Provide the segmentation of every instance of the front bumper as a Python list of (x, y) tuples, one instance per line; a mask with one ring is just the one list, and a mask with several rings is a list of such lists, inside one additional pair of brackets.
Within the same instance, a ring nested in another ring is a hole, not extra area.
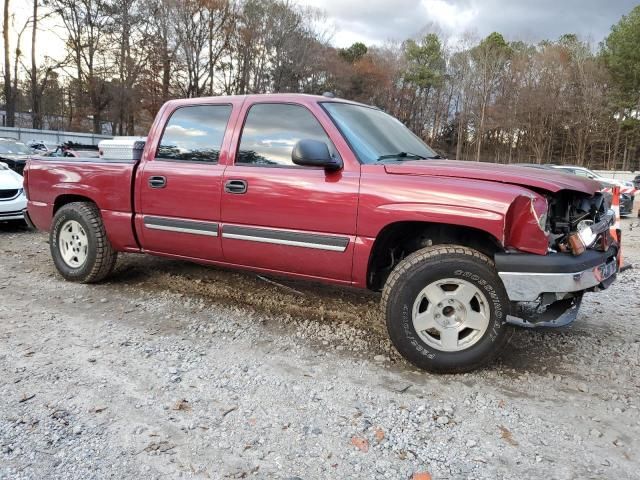
[(510, 300), (514, 302), (535, 302), (544, 294), (555, 294), (556, 298), (561, 298), (567, 294), (607, 288), (614, 281), (618, 271), (617, 248), (613, 246), (605, 252), (588, 250), (578, 257), (567, 253), (551, 253), (545, 256), (521, 253), (496, 253), (495, 258), (495, 264), (499, 275), (502, 280)]
[(10, 200), (0, 200), (0, 221), (9, 220), (18, 220), (23, 219), (25, 211), (27, 207), (27, 202), (26, 197), (21, 193), (18, 197)]

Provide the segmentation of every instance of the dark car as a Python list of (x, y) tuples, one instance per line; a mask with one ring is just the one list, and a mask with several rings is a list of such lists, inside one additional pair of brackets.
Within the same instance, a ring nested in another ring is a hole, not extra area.
[(636, 175), (638, 176), (634, 177), (633, 182), (632, 180), (635, 189), (640, 190), (640, 175)]
[(4, 163), (12, 170), (22, 175), (27, 159), (34, 153), (27, 145), (12, 138), (0, 138), (0, 162)]
[(620, 193), (620, 215), (623, 216), (631, 215), (633, 212), (634, 196), (630, 193)]

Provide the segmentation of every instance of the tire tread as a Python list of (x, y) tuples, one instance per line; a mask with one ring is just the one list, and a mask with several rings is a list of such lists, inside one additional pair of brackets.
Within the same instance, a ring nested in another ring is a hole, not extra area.
[[(415, 251), (398, 263), (389, 276), (383, 289), (381, 300), (381, 307), (389, 326), (390, 316), (388, 311), (390, 307), (389, 303), (392, 294), (398, 285), (413, 269), (425, 262), (441, 256), (463, 255), (485, 264), (490, 269), (495, 270), (494, 262), (486, 255), (472, 248), (460, 245), (434, 245)], [(434, 365), (429, 368), (430, 371), (438, 373), (462, 373), (477, 369), (492, 361), (509, 341), (513, 332), (511, 328), (505, 324), (506, 334), (500, 335), (500, 340), (490, 354), (471, 364), (451, 366)]]
[(99, 209), (95, 204), (88, 202), (73, 202), (62, 206), (58, 212), (64, 212), (64, 210), (71, 210), (80, 213), (88, 223), (95, 236), (96, 246), (96, 256), (95, 261), (91, 269), (83, 278), (79, 280), (82, 283), (96, 283), (106, 278), (114, 269), (117, 259), (117, 251), (112, 246), (108, 239)]

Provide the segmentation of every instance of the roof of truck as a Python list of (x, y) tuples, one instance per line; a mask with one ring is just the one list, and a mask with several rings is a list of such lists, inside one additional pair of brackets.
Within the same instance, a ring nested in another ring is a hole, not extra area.
[(286, 103), (291, 102), (299, 103), (336, 102), (364, 105), (350, 100), (322, 95), (315, 95), (300, 93), (269, 93), (265, 94), (233, 95), (227, 95), (191, 98), (171, 100), (168, 103), (181, 105), (186, 104), (190, 105), (199, 104), (222, 103), (232, 101), (236, 101), (249, 100), (253, 102), (266, 100), (276, 102)]

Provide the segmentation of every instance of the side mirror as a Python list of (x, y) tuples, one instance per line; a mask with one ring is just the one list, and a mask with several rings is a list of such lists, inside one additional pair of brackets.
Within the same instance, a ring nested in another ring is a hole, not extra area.
[(296, 143), (292, 151), (292, 160), (295, 165), (321, 167), (328, 171), (336, 171), (344, 168), (341, 159), (332, 157), (325, 142), (311, 139), (302, 139)]

